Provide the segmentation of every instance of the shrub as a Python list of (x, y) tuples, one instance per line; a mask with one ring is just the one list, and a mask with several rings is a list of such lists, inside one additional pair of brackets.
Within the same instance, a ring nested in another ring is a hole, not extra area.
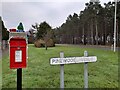
[(35, 40), (34, 46), (40, 48), (40, 47), (44, 47), (45, 45), (45, 44), (44, 40), (40, 39), (36, 41)]
[[(40, 48), (41, 47), (45, 47), (45, 41), (41, 39), (39, 39), (34, 42), (34, 46)], [(47, 42), (47, 47), (54, 47), (55, 45), (54, 41), (52, 40), (54, 39), (49, 39)]]
[(54, 47), (55, 45), (54, 41), (52, 40), (54, 39), (49, 39), (47, 42), (47, 46), (50, 47)]

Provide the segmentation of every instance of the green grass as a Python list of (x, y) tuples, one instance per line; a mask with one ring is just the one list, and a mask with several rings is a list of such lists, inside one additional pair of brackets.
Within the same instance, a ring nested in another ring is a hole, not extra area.
[[(83, 56), (84, 50), (87, 50), (90, 56), (92, 55), (97, 56), (98, 59), (96, 63), (88, 63), (89, 81), (89, 88), (118, 88), (118, 57), (117, 52), (115, 53), (112, 51), (103, 50), (90, 48), (83, 48), (71, 46), (62, 46), (58, 45), (55, 47), (48, 48), (47, 52), (45, 49), (46, 48), (36, 48), (31, 44), (29, 47), (28, 53), (29, 57), (27, 65), (27, 68), (24, 68), (23, 71), (22, 75), (23, 75), (22, 83), (22, 87), (25, 88), (59, 88), (60, 86), (60, 65), (52, 66), (49, 63), (49, 59), (52, 57), (59, 57), (59, 55), (60, 51), (64, 51), (65, 55), (65, 57), (76, 56)], [(65, 75), (64, 80), (65, 78), (65, 88), (83, 88), (84, 86), (84, 64), (70, 64), (64, 66)], [(3, 71), (2, 80), (2, 87), (5, 88), (16, 88), (16, 70), (14, 69), (10, 69), (9, 66), (9, 57), (7, 56), (5, 56), (2, 61), (2, 73)]]

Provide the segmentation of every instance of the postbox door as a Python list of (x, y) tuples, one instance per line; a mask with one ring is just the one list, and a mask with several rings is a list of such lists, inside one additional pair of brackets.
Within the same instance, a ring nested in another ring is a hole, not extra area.
[(17, 38), (15, 39), (16, 38), (10, 40), (10, 68), (25, 68), (26, 66), (26, 40), (24, 39), (19, 39)]

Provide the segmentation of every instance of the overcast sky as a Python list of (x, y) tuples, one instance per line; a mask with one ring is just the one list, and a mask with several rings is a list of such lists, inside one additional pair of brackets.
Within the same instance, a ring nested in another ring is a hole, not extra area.
[[(11, 28), (16, 28), (18, 26), (19, 22), (22, 22), (24, 26), (26, 32), (27, 31), (31, 28), (32, 23), (33, 24), (38, 23), (45, 21), (49, 23), (53, 28), (58, 27), (63, 23), (64, 23), (68, 16), (69, 15), (75, 13), (79, 14), (81, 10), (84, 10), (86, 1), (87, 2), (89, 2), (89, 0), (33, 0), (2, 0), (2, 4), (0, 2), (0, 16), (2, 16), (2, 20), (3, 20), (6, 27), (6, 28), (10, 29)], [(100, 0), (101, 4), (105, 3), (111, 0)], [(1, 5), (2, 5), (2, 9), (1, 10)]]

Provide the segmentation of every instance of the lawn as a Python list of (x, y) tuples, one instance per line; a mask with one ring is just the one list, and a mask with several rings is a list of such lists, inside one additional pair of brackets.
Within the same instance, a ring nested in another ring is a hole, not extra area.
[[(29, 58), (28, 59), (27, 68), (24, 68), (23, 71), (22, 75), (23, 75), (22, 83), (22, 87), (25, 88), (59, 88), (60, 86), (60, 67), (59, 65), (53, 66), (49, 64), (49, 59), (52, 57), (59, 57), (59, 55), (60, 51), (64, 51), (65, 55), (65, 57), (79, 56), (83, 56), (84, 51), (87, 50), (90, 56), (97, 56), (98, 59), (97, 62), (93, 63), (88, 63), (88, 69), (89, 77), (88, 75), (89, 81), (89, 88), (118, 88), (118, 54), (117, 52), (115, 53), (112, 51), (98, 49), (90, 48), (83, 48), (71, 46), (62, 46), (58, 45), (55, 47), (51, 47), (47, 49), (49, 50), (45, 50), (45, 48), (35, 48), (34, 45), (30, 44), (29, 46), (28, 55)], [(70, 64), (64, 66), (65, 76), (64, 75), (65, 88), (83, 88), (84, 86), (84, 64)], [(3, 60), (2, 61), (2, 87), (5, 88), (16, 88), (16, 69), (10, 69), (9, 66), (9, 56), (4, 56)]]

